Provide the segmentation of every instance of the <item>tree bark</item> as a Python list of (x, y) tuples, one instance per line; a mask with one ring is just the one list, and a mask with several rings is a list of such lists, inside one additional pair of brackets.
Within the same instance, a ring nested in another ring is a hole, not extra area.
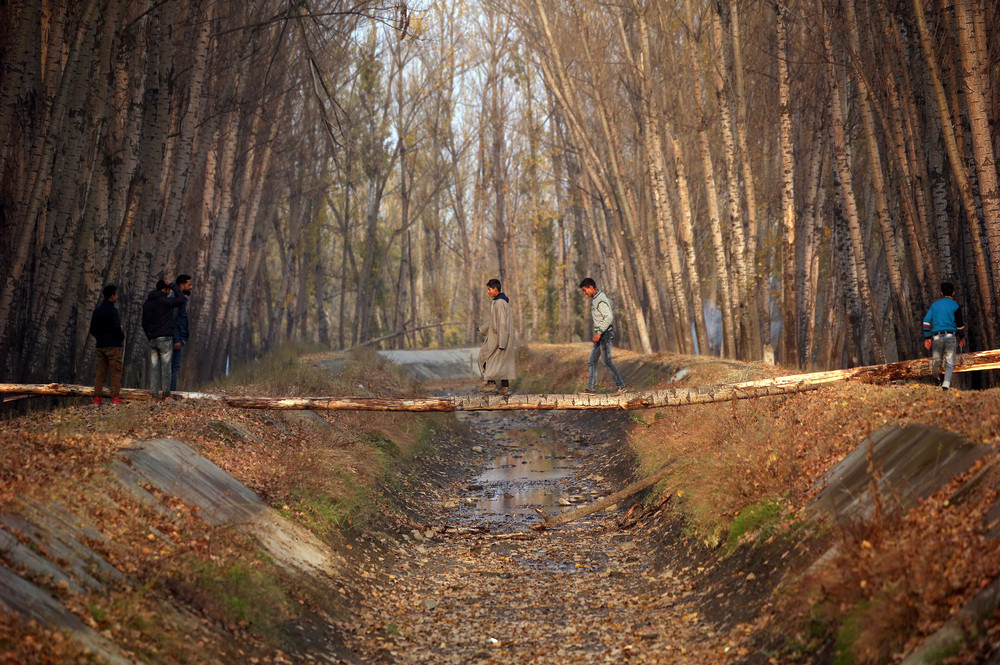
[(828, 29), (823, 31), (824, 46), (829, 63), (828, 67), (831, 90), (831, 105), (833, 128), (835, 161), (839, 176), (844, 208), (855, 266), (857, 271), (858, 292), (860, 296), (871, 338), (872, 347), (876, 358), (884, 362), (886, 357), (882, 337), (881, 318), (878, 314), (869, 276), (868, 263), (852, 180), (853, 176), (846, 129), (847, 121), (842, 107), (840, 79)]
[(942, 83), (940, 71), (934, 50), (922, 0), (913, 0), (913, 4), (922, 48), (933, 90), (944, 142), (951, 167), (951, 171), (956, 181), (963, 205), (971, 239), (979, 296), (983, 312), (983, 326), (987, 336), (987, 343), (992, 346), (996, 340), (995, 300), (990, 278), (990, 270), (986, 260), (982, 245), (979, 241), (980, 229), (976, 214), (977, 208), (973, 195), (971, 182), (956, 138), (948, 100)]
[[(12, 254), (12, 260), (4, 280), (4, 286), (0, 292), (0, 317), (5, 323), (11, 320), (10, 310), (14, 297), (18, 292), (17, 287), (29, 257), (30, 243), (35, 231), (38, 216), (46, 195), (46, 183), (52, 166), (63, 117), (67, 110), (70, 94), (80, 88), (82, 76), (80, 70), (82, 61), (90, 62), (93, 54), (81, 55), (84, 41), (93, 29), (93, 20), (98, 8), (98, 0), (89, 0), (83, 9), (72, 44), (66, 57), (66, 66), (59, 79), (59, 85), (41, 129), (37, 151), (32, 156), (30, 179), (31, 184), (26, 200), (25, 211)], [(0, 330), (0, 339), (5, 339), (10, 330)]]
[(690, 294), (695, 334), (698, 344), (698, 354), (709, 355), (709, 342), (704, 315), (704, 307), (701, 292), (701, 284), (695, 247), (694, 224), (690, 191), (688, 185), (686, 159), (682, 144), (668, 121), (665, 127), (671, 141), (675, 160), (675, 167), (679, 199), (678, 203), (681, 211), (680, 236), (686, 260), (688, 275), (688, 282), (686, 291)]
[(853, 68), (857, 85), (858, 98), (864, 131), (875, 203), (875, 210), (879, 225), (889, 278), (892, 307), (895, 318), (895, 327), (900, 333), (897, 337), (897, 346), (901, 346), (904, 357), (912, 356), (915, 352), (915, 328), (905, 296), (907, 290), (903, 281), (886, 190), (882, 160), (877, 140), (872, 104), (873, 95), (860, 62), (861, 50), (857, 21), (853, 0), (844, 3)]
[(769, 343), (770, 313), (759, 306), (759, 296), (763, 275), (757, 272), (756, 261), (758, 230), (755, 175), (751, 162), (748, 137), (746, 96), (744, 82), (744, 71), (738, 0), (729, 0), (730, 20), (730, 36), (732, 48), (732, 67), (734, 74), (733, 88), (736, 111), (734, 126), (740, 161), (740, 174), (746, 205), (746, 245), (743, 257), (743, 272), (747, 279), (747, 289), (742, 305), (748, 308), (749, 322), (746, 349), (749, 359), (761, 358), (764, 343)]
[[(971, 131), (971, 139), (978, 178), (978, 190), (987, 242), (990, 252), (990, 271), (994, 285), (1000, 285), (1000, 189), (998, 185), (997, 165), (989, 114), (989, 101), (985, 98), (990, 86), (988, 56), (984, 42), (984, 28), (982, 15), (978, 5), (970, 0), (955, 0), (955, 7), (959, 47), (964, 73), (963, 77)], [(992, 336), (989, 342), (994, 343), (996, 337), (996, 320), (990, 320), (987, 329)], [(987, 296), (994, 301), (995, 292), (990, 291)]]
[(785, 366), (796, 366), (799, 360), (797, 346), (798, 340), (795, 290), (796, 224), (794, 179), (796, 166), (792, 128), (791, 97), (788, 62), (788, 40), (786, 20), (787, 6), (783, 0), (775, 2), (776, 19), (779, 101), (779, 114), (781, 165), (782, 250), (781, 254), (782, 268), (782, 318), (780, 360)]

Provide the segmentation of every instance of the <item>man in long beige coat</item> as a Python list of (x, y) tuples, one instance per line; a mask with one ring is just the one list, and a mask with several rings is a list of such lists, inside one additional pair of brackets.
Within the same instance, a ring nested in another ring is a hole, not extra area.
[(501, 290), (502, 286), (498, 279), (490, 279), (487, 284), (487, 291), (492, 299), (490, 321), (481, 331), (485, 338), (479, 354), (478, 362), (479, 368), (485, 381), (484, 392), (492, 392), (496, 391), (500, 394), (508, 394), (510, 381), (516, 379), (514, 338), (512, 329), (509, 299)]

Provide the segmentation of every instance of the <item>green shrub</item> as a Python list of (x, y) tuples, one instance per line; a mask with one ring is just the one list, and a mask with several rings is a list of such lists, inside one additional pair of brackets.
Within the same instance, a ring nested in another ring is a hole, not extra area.
[(742, 537), (747, 533), (760, 532), (766, 537), (773, 533), (775, 525), (781, 520), (783, 513), (782, 503), (778, 500), (771, 500), (761, 503), (753, 504), (741, 510), (731, 524), (725, 546), (725, 554), (731, 553), (737, 548)]

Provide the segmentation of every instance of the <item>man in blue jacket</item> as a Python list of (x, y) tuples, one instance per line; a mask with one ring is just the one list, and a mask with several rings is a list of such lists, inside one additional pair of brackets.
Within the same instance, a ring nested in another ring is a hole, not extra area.
[(942, 282), (941, 287), (941, 298), (933, 303), (923, 321), (923, 333), (925, 340), (925, 348), (932, 351), (931, 374), (935, 381), (939, 380), (942, 356), (944, 360), (944, 377), (940, 384), (944, 390), (949, 390), (958, 346), (965, 347), (965, 328), (961, 308), (953, 299), (954, 287), (951, 282)]

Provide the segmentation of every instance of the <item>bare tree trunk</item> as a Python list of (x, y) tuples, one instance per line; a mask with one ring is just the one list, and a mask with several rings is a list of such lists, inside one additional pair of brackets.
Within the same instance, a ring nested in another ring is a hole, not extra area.
[(829, 81), (831, 88), (831, 101), (830, 105), (833, 129), (835, 161), (840, 182), (840, 188), (842, 193), (844, 214), (846, 218), (857, 277), (858, 290), (871, 337), (872, 346), (876, 359), (885, 362), (884, 344), (882, 338), (881, 319), (878, 317), (869, 276), (868, 264), (852, 181), (852, 167), (846, 133), (847, 122), (842, 107), (840, 80), (828, 30), (823, 31), (823, 40), (828, 62)]
[[(890, 140), (891, 151), (897, 165), (901, 204), (903, 208), (905, 226), (910, 239), (911, 261), (920, 288), (912, 296), (912, 300), (921, 310), (926, 303), (925, 298), (930, 295), (938, 280), (936, 263), (930, 252), (931, 243), (927, 231), (930, 227), (927, 200), (925, 194), (926, 178), (915, 175), (924, 172), (924, 167), (909, 156), (906, 145), (907, 135), (904, 106), (901, 97), (905, 94), (908, 99), (911, 93), (908, 83), (902, 92), (896, 80), (895, 67), (889, 65), (886, 72), (886, 96), (889, 103), (889, 120), (885, 132)], [(904, 53), (900, 47), (898, 31), (881, 15), (881, 28), (884, 34), (892, 34), (900, 56)], [(909, 99), (904, 105), (910, 106)]]
[(10, 307), (17, 292), (17, 287), (30, 254), (30, 242), (34, 234), (38, 216), (45, 198), (46, 190), (45, 184), (52, 167), (62, 119), (66, 113), (71, 94), (86, 84), (87, 78), (82, 75), (81, 68), (89, 64), (92, 54), (82, 55), (83, 45), (93, 29), (93, 20), (98, 8), (98, 0), (88, 0), (81, 15), (73, 41), (65, 60), (66, 66), (59, 79), (58, 88), (39, 133), (38, 149), (32, 156), (32, 165), (28, 175), (32, 184), (27, 196), (23, 220), (12, 254), (12, 260), (0, 292), (0, 317), (4, 322), (4, 330), (0, 331), (1, 340), (11, 331), (5, 330), (10, 319)]
[(837, 282), (841, 285), (844, 304), (844, 310), (849, 327), (845, 326), (844, 335), (855, 352), (849, 361), (849, 365), (861, 364), (864, 360), (862, 353), (863, 320), (862, 303), (857, 266), (851, 242), (851, 235), (845, 213), (843, 188), (838, 169), (834, 169), (834, 188), (836, 192), (832, 223), (833, 231), (833, 253), (836, 258)]
[[(613, 182), (598, 166), (601, 162), (578, 117), (581, 108), (576, 102), (576, 90), (571, 78), (567, 74), (557, 47), (541, 0), (534, 0), (540, 23), (551, 49), (553, 61), (551, 67), (543, 60), (540, 64), (553, 92), (564, 110), (567, 123), (578, 145), (582, 150), (581, 159), (590, 180), (597, 188), (602, 201), (616, 201), (623, 216), (629, 214), (628, 197), (625, 193), (615, 189)], [(641, 347), (646, 353), (652, 349), (645, 314), (641, 309), (636, 308), (627, 312), (635, 323)], [(598, 116), (602, 123), (602, 130), (606, 136), (610, 130), (607, 124), (606, 107), (602, 107)], [(613, 150), (609, 157), (612, 168), (616, 168), (616, 156)], [(659, 310), (658, 304), (654, 303), (654, 317)], [(588, 56), (588, 64), (593, 65), (593, 58)], [(652, 277), (652, 271), (646, 271), (647, 277)], [(631, 271), (631, 265), (623, 266)], [(644, 259), (640, 251), (639, 260)]]
[[(43, 0), (25, 0), (16, 18), (13, 39), (9, 44), (0, 68), (0, 172), (5, 171), (9, 151), (13, 146), (13, 142), (9, 142), (12, 121), (22, 100), (32, 91), (31, 70), (38, 65), (35, 53), (40, 37), (40, 28), (43, 12)], [(9, 6), (8, 11), (13, 11), (13, 7)]]
[[(1000, 284), (1000, 191), (998, 187), (997, 164), (992, 138), (989, 113), (989, 102), (986, 97), (990, 84), (988, 72), (988, 53), (985, 46), (984, 21), (979, 4), (970, 0), (956, 0), (954, 4), (956, 16), (959, 47), (964, 73), (965, 95), (971, 127), (971, 139), (979, 183), (979, 198), (982, 208), (985, 233), (990, 253), (990, 271), (994, 285)], [(991, 344), (996, 341), (996, 320), (987, 318)], [(989, 291), (987, 296), (992, 302), (996, 293)]]
[(666, 129), (671, 138), (674, 155), (681, 214), (680, 234), (687, 265), (689, 283), (688, 288), (691, 298), (695, 331), (698, 342), (698, 352), (703, 355), (709, 355), (709, 341), (704, 316), (704, 308), (701, 293), (701, 280), (699, 274), (695, 249), (693, 214), (685, 164), (686, 159), (682, 145), (668, 122)]
[[(638, 70), (643, 127), (643, 139), (656, 215), (658, 235), (666, 253), (669, 282), (672, 288), (676, 315), (683, 321), (691, 321), (685, 314), (688, 308), (688, 302), (680, 273), (681, 263), (676, 239), (673, 232), (674, 224), (666, 186), (663, 162), (663, 150), (658, 116), (653, 107), (653, 89), (648, 68), (651, 58), (646, 20), (642, 8), (635, 4), (636, 20), (638, 24), (641, 53)], [(695, 352), (688, 333), (689, 326), (685, 326), (686, 331), (682, 341), (684, 352), (690, 354)], [(695, 285), (690, 290), (697, 290), (697, 271), (694, 275)], [(627, 44), (627, 38), (622, 27), (623, 44)], [(704, 327), (702, 317), (702, 332)]]
[(915, 340), (917, 339), (905, 295), (906, 291), (901, 272), (883, 173), (882, 159), (877, 142), (874, 118), (871, 106), (871, 92), (859, 59), (861, 52), (859, 33), (853, 2), (844, 3), (851, 50), (853, 55), (851, 59), (857, 82), (858, 98), (867, 148), (875, 203), (875, 210), (881, 232), (883, 249), (886, 259), (893, 312), (895, 316), (895, 327), (900, 333), (897, 337), (897, 343), (907, 358), (916, 354)]
[(714, 55), (713, 80), (720, 113), (720, 122), (725, 160), (725, 175), (731, 244), (730, 258), (728, 262), (731, 285), (731, 306), (734, 320), (734, 337), (738, 346), (734, 348), (734, 356), (753, 357), (747, 346), (746, 332), (752, 328), (752, 308), (747, 307), (748, 286), (754, 275), (745, 273), (746, 236), (741, 215), (742, 199), (739, 183), (736, 140), (734, 130), (733, 114), (728, 93), (729, 85), (727, 75), (729, 68), (723, 34), (721, 15), (722, 3), (716, 5), (716, 10), (710, 12), (712, 35), (711, 44)]
[[(211, 42), (211, 33), (214, 22), (214, 5), (208, 4), (203, 17), (199, 15), (191, 18), (201, 22), (195, 41), (193, 60), (190, 79), (188, 83), (188, 97), (180, 123), (174, 162), (165, 181), (170, 183), (163, 207), (161, 229), (180, 229), (179, 221), (184, 194), (192, 166), (193, 145), (203, 113), (205, 80), (208, 74), (208, 61)], [(169, 233), (170, 241), (163, 244), (171, 248), (176, 247), (180, 240), (179, 233)]]
[(763, 340), (770, 338), (762, 330), (770, 328), (769, 312), (759, 310), (759, 296), (761, 285), (756, 269), (756, 260), (758, 233), (757, 206), (754, 172), (752, 167), (748, 142), (747, 116), (741, 34), (738, 6), (738, 0), (729, 0), (730, 22), (730, 34), (732, 49), (732, 67), (734, 74), (734, 93), (736, 109), (734, 127), (736, 140), (739, 151), (741, 173), (746, 205), (746, 245), (743, 257), (743, 272), (747, 280), (747, 290), (743, 300), (749, 308), (750, 324), (748, 332), (748, 357), (755, 360), (761, 357)]
[(798, 321), (798, 337), (799, 365), (803, 367), (813, 367), (813, 349), (817, 293), (816, 284), (819, 270), (818, 259), (819, 237), (822, 231), (823, 207), (823, 193), (825, 189), (821, 183), (822, 166), (827, 152), (828, 143), (824, 140), (825, 127), (821, 124), (815, 133), (812, 149), (812, 155), (806, 188), (806, 204), (798, 220), (801, 233), (796, 234), (796, 241), (800, 249), (797, 250), (796, 283), (796, 301)]
[[(685, 0), (685, 12), (687, 24), (686, 55), (694, 86), (699, 115), (698, 139), (699, 143), (714, 256), (715, 270), (719, 293), (718, 303), (722, 317), (723, 335), (722, 356), (736, 357), (737, 352), (732, 290), (730, 282), (729, 260), (726, 255), (714, 168), (708, 131), (709, 120), (704, 107), (703, 67), (711, 67), (698, 57), (694, 26), (694, 15), (690, 0)], [(723, 122), (729, 122), (728, 105), (723, 111)], [(713, 24), (718, 24), (718, 16), (711, 11)], [(720, 106), (724, 101), (720, 98)], [(721, 72), (716, 75), (721, 77)]]
[(501, 283), (507, 283), (508, 269), (507, 245), (508, 239), (505, 206), (507, 194), (505, 180), (504, 150), (505, 144), (505, 121), (500, 112), (500, 98), (503, 94), (502, 86), (498, 83), (499, 73), (497, 73), (492, 84), (489, 112), (491, 136), (491, 180), (494, 197), (494, 240), (497, 255), (499, 276)]
[(797, 346), (798, 338), (795, 299), (795, 266), (796, 246), (795, 229), (796, 225), (794, 180), (795, 168), (794, 146), (792, 132), (791, 96), (788, 66), (788, 42), (786, 21), (787, 7), (784, 1), (775, 2), (776, 19), (779, 99), (779, 115), (782, 174), (781, 200), (783, 233), (782, 238), (782, 322), (780, 360), (787, 366), (796, 366), (799, 360)]

